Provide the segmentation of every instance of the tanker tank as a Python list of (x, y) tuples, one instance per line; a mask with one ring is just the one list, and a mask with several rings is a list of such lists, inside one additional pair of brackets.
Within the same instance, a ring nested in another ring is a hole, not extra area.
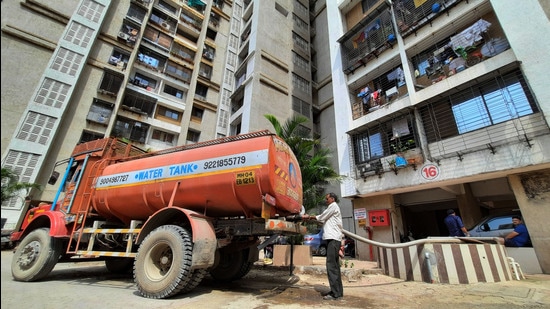
[(173, 206), (189, 209), (210, 217), (244, 217), (249, 218), (261, 216), (263, 199), (268, 195), (270, 204), (273, 204), (272, 215), (286, 216), (299, 213), (302, 205), (302, 182), (300, 168), (294, 155), (286, 143), (274, 134), (255, 137), (221, 143), (208, 144), (203, 147), (196, 147), (171, 152), (167, 150), (145, 155), (140, 158), (108, 165), (95, 181), (95, 191), (92, 198), (93, 205), (98, 214), (108, 219), (117, 218), (126, 223), (132, 220), (145, 220), (156, 211), (169, 206), (173, 197)]

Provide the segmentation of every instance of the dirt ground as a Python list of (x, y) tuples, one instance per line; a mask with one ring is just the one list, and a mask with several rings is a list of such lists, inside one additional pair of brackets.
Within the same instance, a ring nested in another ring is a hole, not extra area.
[(343, 276), (344, 298), (336, 301), (324, 301), (321, 293), (329, 291), (327, 278), (324, 268), (325, 258), (314, 258), (314, 267), (297, 267), (291, 273), (289, 267), (265, 266), (258, 262), (244, 278), (228, 283), (219, 282), (208, 276), (192, 292), (161, 300), (149, 299), (139, 296), (131, 275), (125, 276), (109, 273), (102, 262), (78, 263), (59, 263), (47, 278), (38, 282), (17, 282), (12, 279), (10, 266), (13, 255), (10, 251), (2, 251), (1, 305), (6, 308), (37, 308), (52, 309), (77, 307), (81, 309), (110, 308), (156, 309), (175, 308), (276, 309), (333, 308), (469, 308), (491, 309), (526, 308), (550, 308), (550, 275), (528, 275), (526, 280), (495, 283), (460, 285), (431, 284), (419, 282), (407, 282), (383, 275), (376, 271), (376, 263), (349, 259), (347, 266), (342, 268)]
[[(377, 263), (346, 258), (348, 267), (342, 267), (343, 275), (353, 269), (357, 270), (361, 269), (362, 274), (358, 277), (353, 275), (343, 276), (344, 298), (336, 301), (323, 301), (321, 294), (329, 290), (326, 274), (321, 271), (316, 272), (306, 267), (297, 267), (292, 277), (287, 267), (280, 267), (258, 266), (246, 277), (251, 279), (256, 277), (260, 282), (264, 276), (284, 277), (286, 271), (289, 283), (288, 288), (283, 288), (270, 292), (278, 297), (266, 297), (262, 300), (269, 303), (268, 307), (259, 306), (246, 308), (307, 308), (311, 307), (324, 308), (441, 308), (449, 307), (454, 308), (550, 308), (550, 275), (527, 275), (526, 280), (495, 283), (484, 283), (464, 285), (434, 284), (419, 282), (409, 282), (383, 275), (376, 269)], [(314, 265), (322, 269), (325, 262), (324, 258), (314, 258)], [(236, 303), (224, 308), (238, 308), (240, 304)]]

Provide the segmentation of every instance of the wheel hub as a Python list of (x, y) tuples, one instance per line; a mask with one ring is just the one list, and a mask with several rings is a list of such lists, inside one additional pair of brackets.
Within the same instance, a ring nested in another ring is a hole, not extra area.
[(19, 265), (23, 267), (27, 267), (31, 265), (36, 260), (39, 255), (40, 251), (40, 243), (36, 241), (33, 241), (26, 245), (21, 252), (21, 254), (18, 259), (18, 261)]

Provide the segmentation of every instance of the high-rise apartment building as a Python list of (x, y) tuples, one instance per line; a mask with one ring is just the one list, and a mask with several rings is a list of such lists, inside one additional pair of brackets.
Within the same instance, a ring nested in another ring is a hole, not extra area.
[[(326, 126), (335, 128), (340, 172), (350, 176), (342, 188), (342, 195), (352, 200), (353, 208), (357, 214), (366, 214), (365, 219), (355, 221), (357, 233), (384, 242), (398, 242), (410, 232), (417, 238), (449, 235), (443, 222), (447, 209), (454, 208), (468, 226), (473, 226), (482, 216), (506, 210), (519, 209), (529, 230), (534, 247), (543, 270), (550, 271), (550, 244), (544, 221), (550, 214), (550, 178), (549, 131), (550, 94), (544, 77), (550, 68), (550, 44), (540, 38), (550, 33), (549, 14), (550, 6), (547, 1), (516, 1), (396, 0), (390, 1), (349, 0), (337, 2), (326, 1), (328, 21), (334, 101), (334, 123)], [(358, 253), (368, 258), (369, 247), (360, 243)]]
[[(2, 3), (2, 57), (7, 60), (2, 63), (2, 167), (13, 168), (23, 182), (46, 184), (56, 162), (69, 155), (73, 147), (81, 142), (113, 135), (128, 140), (145, 149), (155, 150), (183, 144), (213, 139), (227, 134), (230, 109), (230, 96), (237, 60), (238, 38), (243, 5), (241, 1), (149, 0), (116, 1), (104, 0), (84, 0), (80, 1), (19, 1)], [(7, 217), (7, 227), (14, 226), (23, 207), (23, 199), (13, 199), (2, 208), (2, 217)], [(56, 188), (46, 185), (41, 192), (32, 192), (31, 199), (53, 200)]]
[[(398, 242), (411, 231), (417, 238), (447, 235), (443, 221), (447, 208), (454, 208), (470, 226), (484, 215), (510, 209), (521, 209), (543, 269), (549, 270), (550, 248), (543, 221), (549, 214), (550, 161), (549, 92), (543, 77), (550, 68), (548, 57), (549, 43), (543, 39), (550, 31), (548, 19), (550, 8), (546, 1), (470, 0), (247, 0), (243, 1), (157, 0), (84, 0), (80, 1), (36, 1), (2, 2), (2, 167), (14, 168), (23, 181), (46, 183), (56, 161), (66, 158), (77, 143), (105, 136), (118, 136), (152, 150), (263, 129), (273, 129), (263, 115), (272, 114), (282, 121), (299, 114), (311, 120), (302, 129), (320, 134), (325, 145), (334, 151), (333, 165), (346, 179), (344, 183), (326, 188), (340, 195), (345, 229), (382, 242)], [(23, 207), (21, 199), (2, 206), (2, 215), (14, 226)], [(46, 185), (42, 192), (33, 192), (33, 199), (52, 200), (56, 188)], [(358, 243), (358, 258), (370, 259), (368, 246)]]

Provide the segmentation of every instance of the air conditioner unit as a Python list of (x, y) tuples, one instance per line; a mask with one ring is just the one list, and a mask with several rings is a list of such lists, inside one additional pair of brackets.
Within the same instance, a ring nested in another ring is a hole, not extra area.
[(120, 33), (119, 31), (118, 37), (123, 39), (125, 40), (129, 40), (129, 36), (130, 37), (128, 34), (121, 31)]
[(165, 22), (162, 22), (161, 25), (163, 28), (169, 31), (170, 29), (170, 25)]

